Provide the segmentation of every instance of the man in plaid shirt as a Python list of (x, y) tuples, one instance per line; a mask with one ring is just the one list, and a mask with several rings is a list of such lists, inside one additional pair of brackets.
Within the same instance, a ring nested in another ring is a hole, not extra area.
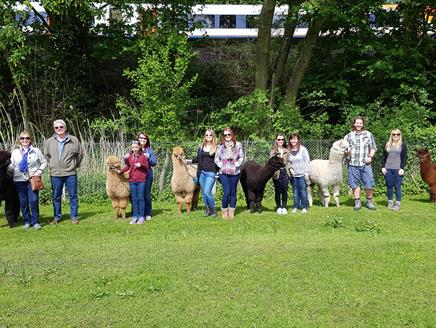
[(373, 200), (373, 189), (375, 184), (371, 165), (376, 151), (376, 146), (373, 135), (369, 131), (365, 130), (365, 122), (363, 117), (359, 116), (352, 121), (352, 131), (343, 138), (349, 142), (350, 161), (348, 167), (348, 182), (353, 191), (355, 202), (354, 210), (360, 210), (361, 206), (360, 197), (361, 185), (363, 185), (365, 190), (368, 209), (375, 210), (375, 206)]

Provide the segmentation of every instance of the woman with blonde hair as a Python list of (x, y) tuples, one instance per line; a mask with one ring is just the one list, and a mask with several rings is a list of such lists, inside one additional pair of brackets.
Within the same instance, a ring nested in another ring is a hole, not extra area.
[(210, 216), (213, 218), (217, 217), (214, 198), (212, 192), (215, 182), (215, 178), (217, 171), (217, 167), (214, 161), (217, 145), (216, 135), (214, 131), (210, 129), (207, 129), (204, 134), (202, 143), (200, 145), (197, 151), (197, 156), (192, 161), (192, 163), (197, 163), (197, 178), (202, 190), (203, 201), (205, 206), (205, 216)]
[[(406, 145), (403, 141), (401, 131), (398, 129), (393, 129), (390, 134), (390, 137), (384, 148), (382, 159), (382, 173), (384, 174), (387, 188), (388, 208), (396, 211), (400, 210), (402, 195), (402, 182), (404, 173), (404, 169), (407, 159), (407, 149)], [(395, 188), (395, 194), (396, 200), (394, 205), (393, 198), (393, 192)]]
[(41, 176), (48, 162), (40, 150), (32, 145), (33, 138), (30, 132), (26, 131), (22, 131), (20, 134), (17, 142), (18, 148), (14, 149), (11, 155), (11, 163), (9, 167), (13, 172), (13, 181), (19, 197), (20, 206), (25, 230), (31, 227), (37, 230), (42, 228), (39, 222), (39, 191), (32, 190), (30, 178), (34, 176)]

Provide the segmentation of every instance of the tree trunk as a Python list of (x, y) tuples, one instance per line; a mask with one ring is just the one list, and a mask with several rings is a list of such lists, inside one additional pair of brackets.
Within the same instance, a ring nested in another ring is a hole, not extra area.
[(303, 42), (303, 45), (296, 62), (290, 79), (287, 86), (285, 100), (288, 104), (292, 105), (295, 104), (299, 89), (310, 62), (314, 47), (319, 36), (319, 34), (323, 24), (323, 20), (319, 19), (315, 19), (311, 24), (309, 28), (306, 36)]
[[(15, 87), (18, 92), (17, 96), (18, 96), (20, 110), (21, 112), (23, 125), (25, 130), (29, 130), (30, 126), (29, 124), (28, 113), (28, 105), (26, 96), (23, 90), (20, 82), (16, 75), (15, 69), (14, 68), (12, 64), (6, 59), (10, 71), (15, 85)], [(15, 89), (13, 93), (16, 93)], [(8, 57), (7, 55), (6, 58)]]
[(288, 0), (288, 14), (285, 22), (284, 29), (284, 33), (281, 45), (277, 59), (274, 66), (272, 70), (271, 85), (271, 97), (270, 102), (272, 106), (273, 95), (276, 87), (279, 83), (283, 75), (284, 70), (289, 54), (291, 48), (292, 40), (297, 24), (298, 17), (297, 16), (299, 5), (297, 4), (293, 4), (294, 0)]
[(271, 49), (271, 30), (276, 1), (274, 0), (264, 0), (263, 2), (262, 9), (260, 15), (258, 34), (256, 64), (256, 80), (255, 84), (257, 89), (266, 90), (268, 86), (269, 70), (269, 61)]

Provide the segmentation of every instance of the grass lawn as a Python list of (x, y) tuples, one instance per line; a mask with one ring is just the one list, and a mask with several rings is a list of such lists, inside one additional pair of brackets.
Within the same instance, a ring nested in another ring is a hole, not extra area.
[(353, 211), (351, 202), (346, 200), (341, 208), (313, 207), (308, 214), (276, 215), (272, 202), (266, 202), (263, 214), (250, 214), (240, 206), (234, 221), (205, 219), (200, 211), (187, 216), (177, 217), (175, 202), (155, 203), (155, 217), (142, 226), (113, 221), (111, 207), (80, 204), (80, 225), (75, 226), (65, 219), (56, 226), (47, 225), (53, 213), (51, 207), (41, 207), (43, 230), (8, 229), (2, 209), (0, 216), (0, 327), (436, 327), (436, 206), (429, 203), (427, 194), (405, 198), (400, 212), (393, 212), (385, 208), (384, 198), (377, 198), (377, 211), (370, 211), (365, 208), (358, 212)]

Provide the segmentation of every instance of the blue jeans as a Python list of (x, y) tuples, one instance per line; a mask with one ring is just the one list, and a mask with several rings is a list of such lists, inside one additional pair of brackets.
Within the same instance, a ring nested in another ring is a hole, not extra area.
[(18, 194), (20, 206), (24, 224), (29, 224), (32, 226), (37, 223), (39, 223), (39, 191), (32, 191), (31, 184), (27, 181), (23, 182), (14, 182), (15, 187)]
[(148, 173), (147, 172), (147, 177), (145, 183), (145, 192), (144, 196), (145, 200), (145, 211), (144, 209), (145, 216), (152, 216), (152, 191), (153, 175), (148, 175)]
[(385, 178), (387, 189), (387, 194), (388, 200), (393, 200), (393, 190), (395, 187), (395, 191), (396, 201), (401, 202), (402, 194), (402, 183), (403, 177), (398, 174), (399, 169), (387, 169), (387, 175), (386, 173)]
[(302, 177), (291, 177), (290, 180), (293, 192), (293, 203), (294, 201), (293, 208), (294, 208), (298, 209), (299, 207), (307, 209), (308, 207), (307, 189), (307, 185), (304, 176), (300, 176)]
[(238, 175), (230, 175), (220, 174), (219, 179), (219, 180), (222, 185), (223, 191), (222, 208), (234, 208), (236, 207), (237, 195), (237, 185), (240, 177), (239, 173)]
[(140, 219), (144, 219), (145, 207), (145, 201), (144, 197), (145, 187), (145, 181), (141, 181), (143, 182), (129, 182), (130, 186), (131, 195), (132, 209), (132, 221), (136, 222), (136, 221)]
[(65, 186), (69, 195), (70, 203), (70, 218), (78, 219), (78, 204), (77, 181), (77, 175), (72, 175), (70, 176), (65, 176), (59, 177), (51, 176), (51, 183), (53, 195), (52, 194), (54, 213), (54, 217), (57, 221), (61, 220), (62, 216), (62, 211), (61, 207), (62, 199), (61, 201), (63, 187)]
[(201, 187), (203, 199), (205, 206), (209, 206), (211, 208), (215, 208), (215, 204), (213, 195), (212, 194), (212, 190), (215, 183), (215, 174), (216, 173), (212, 172), (201, 171), (199, 182)]

